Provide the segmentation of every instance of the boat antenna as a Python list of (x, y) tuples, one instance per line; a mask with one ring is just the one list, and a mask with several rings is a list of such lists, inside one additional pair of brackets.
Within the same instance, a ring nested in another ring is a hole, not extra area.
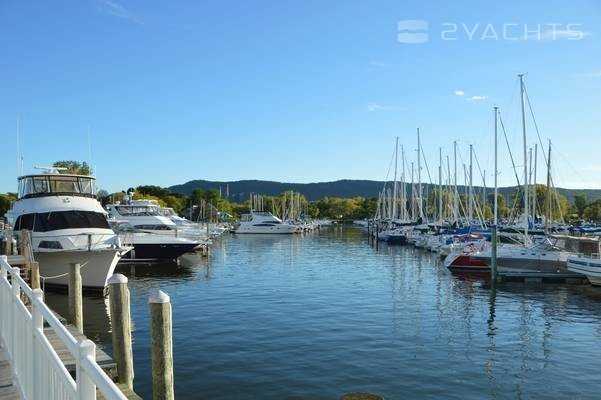
[(90, 175), (94, 175), (94, 171), (92, 169), (92, 156), (91, 137), (91, 129), (89, 124), (87, 130), (88, 151), (88, 160), (90, 171)]
[(16, 147), (17, 152), (16, 157), (16, 161), (17, 175), (19, 176), (23, 174), (23, 156), (21, 151), (20, 140), (20, 118), (21, 117), (17, 116), (16, 125)]
[(60, 171), (64, 171), (69, 169), (65, 167), (45, 166), (34, 166), (34, 169), (42, 170), (46, 173), (51, 174), (60, 174)]

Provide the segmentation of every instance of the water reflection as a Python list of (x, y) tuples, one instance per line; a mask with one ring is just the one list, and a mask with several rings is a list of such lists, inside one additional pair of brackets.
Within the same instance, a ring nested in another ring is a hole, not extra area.
[[(221, 399), (338, 398), (341, 393), (356, 390), (379, 392), (387, 398), (510, 398), (563, 397), (594, 398), (600, 389), (596, 376), (601, 352), (601, 290), (585, 286), (533, 286), (511, 283), (491, 287), (488, 275), (464, 274), (453, 276), (441, 264), (437, 256), (409, 246), (369, 247), (360, 229), (333, 227), (305, 235), (238, 235), (216, 240), (209, 258), (181, 260), (179, 264), (119, 265), (119, 271), (129, 276), (135, 331), (136, 391), (150, 397), (148, 317), (147, 294), (160, 287), (170, 294), (174, 309), (174, 349), (177, 395), (182, 398), (207, 397)], [(99, 340), (110, 340), (105, 301), (96, 300), (97, 328)]]
[[(108, 299), (104, 296), (100, 294), (86, 293), (84, 296), (82, 306), (84, 319), (84, 332), (86, 336), (98, 344), (105, 345), (109, 343), (111, 339), (109, 315), (109, 308)], [(69, 314), (68, 295), (63, 292), (53, 292), (47, 291), (45, 294), (45, 300), (48, 305), (63, 318), (69, 320)]]

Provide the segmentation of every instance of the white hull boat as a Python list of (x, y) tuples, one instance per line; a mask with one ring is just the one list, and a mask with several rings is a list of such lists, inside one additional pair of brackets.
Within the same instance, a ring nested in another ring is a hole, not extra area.
[(592, 285), (601, 286), (601, 259), (598, 254), (589, 256), (573, 255), (568, 257), (567, 262), (567, 266), (568, 270), (585, 275)]
[(251, 214), (243, 214), (241, 217), (241, 222), (234, 232), (237, 234), (291, 234), (299, 232), (300, 228), (297, 226), (292, 224), (284, 223), (278, 218), (268, 212), (259, 212), (251, 211)]

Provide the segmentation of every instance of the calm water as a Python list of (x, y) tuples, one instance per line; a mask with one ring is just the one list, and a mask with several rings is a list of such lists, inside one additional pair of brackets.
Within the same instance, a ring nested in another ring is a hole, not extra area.
[[(440, 265), (438, 257), (410, 247), (381, 247), (378, 252), (367, 246), (365, 237), (358, 229), (337, 227), (304, 236), (228, 236), (214, 246), (211, 259), (179, 267), (175, 265), (120, 267), (121, 272), (129, 276), (134, 324), (135, 390), (145, 398), (151, 398), (148, 295), (159, 286), (172, 297), (174, 324), (175, 389), (177, 398), (244, 399), (337, 399), (343, 392), (371, 391), (391, 399), (412, 398), (435, 399), (447, 398), (474, 399), (601, 398), (601, 290), (586, 286), (529, 286), (521, 284), (502, 285), (494, 297), (485, 283), (477, 279), (454, 277)], [(108, 319), (103, 298), (85, 298), (86, 333), (111, 351)], [(66, 315), (66, 298), (58, 294), (49, 297), (52, 306)]]

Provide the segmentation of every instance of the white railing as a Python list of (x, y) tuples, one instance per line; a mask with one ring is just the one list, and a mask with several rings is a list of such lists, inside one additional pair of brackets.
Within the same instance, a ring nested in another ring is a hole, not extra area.
[[(27, 400), (48, 399), (82, 400), (96, 399), (96, 388), (107, 399), (126, 399), (122, 392), (97, 364), (95, 358), (95, 344), (87, 339), (78, 342), (57, 318), (43, 301), (43, 292), (39, 289), (32, 290), (20, 276), (20, 268), (13, 268), (8, 264), (6, 256), (0, 256), (0, 339), (8, 353), (13, 371), (13, 378), (23, 398)], [(76, 369), (75, 379), (70, 375), (44, 333), (44, 321), (46, 321), (75, 359)], [(31, 313), (22, 300), (22, 296), (28, 298), (31, 305)]]

